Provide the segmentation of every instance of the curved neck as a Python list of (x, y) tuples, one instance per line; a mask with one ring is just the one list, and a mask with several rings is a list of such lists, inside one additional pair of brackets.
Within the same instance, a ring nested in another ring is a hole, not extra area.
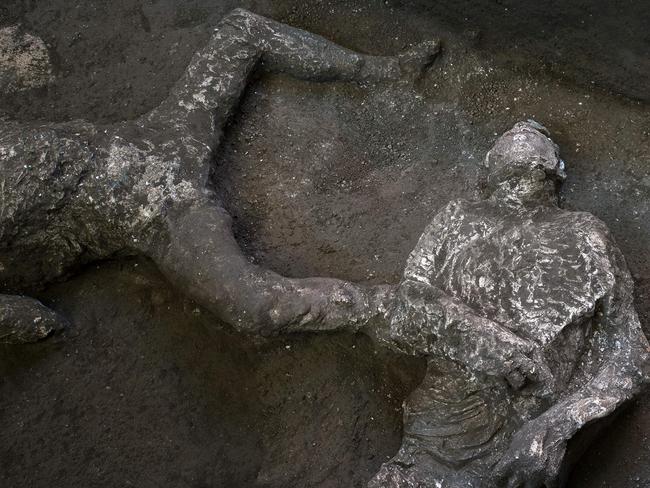
[(489, 198), (495, 200), (499, 200), (516, 205), (533, 206), (558, 206), (558, 195), (555, 182), (549, 179), (540, 180), (533, 177), (526, 177), (507, 180), (499, 184)]

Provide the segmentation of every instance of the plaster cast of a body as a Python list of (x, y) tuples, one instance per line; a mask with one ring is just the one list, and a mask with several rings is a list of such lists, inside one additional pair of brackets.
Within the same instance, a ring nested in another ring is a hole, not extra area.
[(376, 313), (375, 299), (384, 287), (366, 287), (328, 278), (290, 279), (254, 265), (240, 251), (231, 231), (231, 220), (207, 184), (224, 129), (255, 69), (287, 73), (304, 80), (374, 82), (415, 75), (433, 60), (439, 49), (437, 41), (425, 42), (400, 55), (391, 57), (365, 56), (338, 46), (323, 38), (239, 9), (228, 14), (217, 26), (207, 46), (196, 54), (166, 100), (139, 119), (101, 127), (84, 121), (55, 124), (20, 124), (0, 118), (0, 291), (0, 342), (28, 342), (47, 336), (63, 320), (39, 302), (19, 294), (64, 275), (83, 263), (116, 255), (140, 254), (152, 259), (173, 284), (240, 331), (265, 335), (300, 330), (358, 328)]
[(622, 257), (604, 225), (588, 213), (562, 211), (556, 204), (555, 185), (562, 171), (556, 148), (540, 125), (520, 123), (502, 137), (486, 157), (488, 198), (479, 202), (453, 201), (434, 218), (410, 257), (402, 282), (397, 286), (367, 287), (330, 278), (290, 279), (251, 264), (238, 248), (230, 228), (230, 219), (209, 188), (208, 178), (223, 130), (253, 71), (259, 67), (311, 80), (378, 81), (395, 79), (426, 67), (438, 51), (438, 42), (427, 42), (398, 57), (367, 57), (339, 47), (321, 38), (238, 9), (221, 21), (207, 46), (197, 53), (168, 98), (158, 107), (136, 120), (101, 128), (83, 121), (46, 125), (3, 122), (0, 137), (0, 271), (0, 338), (6, 342), (26, 342), (44, 337), (62, 321), (54, 312), (19, 292), (60, 277), (82, 263), (118, 254), (142, 254), (152, 259), (172, 283), (241, 332), (263, 335), (312, 330), (361, 330), (398, 351), (426, 357), (429, 365), (425, 380), (405, 403), (405, 434), (401, 450), (369, 483), (374, 487), (553, 486), (557, 481), (566, 443), (581, 427), (608, 414), (638, 391), (644, 380), (648, 346), (631, 303), (632, 283)]
[(486, 157), (486, 198), (476, 202), (452, 201), (432, 219), (409, 258), (401, 284), (389, 300), (383, 320), (370, 332), (380, 341), (399, 351), (427, 357), (428, 370), (424, 380), (405, 402), (403, 444), (398, 454), (381, 468), (370, 487), (553, 487), (559, 485), (567, 443), (581, 428), (607, 415), (636, 394), (648, 379), (648, 344), (632, 304), (633, 284), (622, 255), (604, 223), (588, 213), (559, 209), (556, 188), (564, 176), (564, 164), (545, 128), (532, 121), (517, 124), (497, 141)]

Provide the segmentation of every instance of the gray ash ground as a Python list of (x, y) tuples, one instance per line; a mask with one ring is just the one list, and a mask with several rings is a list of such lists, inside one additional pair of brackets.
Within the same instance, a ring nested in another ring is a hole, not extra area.
[[(351, 48), (375, 54), (392, 54), (419, 40), (440, 36), (445, 40), (445, 53), (421, 81), (366, 87), (349, 84), (310, 84), (279, 76), (262, 78), (251, 86), (230, 128), (213, 179), (233, 214), (240, 243), (255, 261), (291, 276), (324, 275), (374, 283), (398, 280), (407, 256), (431, 216), (450, 199), (476, 196), (477, 166), (494, 139), (516, 121), (533, 117), (547, 126), (560, 146), (570, 174), (562, 192), (565, 207), (593, 212), (611, 227), (636, 281), (636, 305), (646, 331), (650, 333), (650, 76), (647, 2), (571, 2), (571, 6), (528, 1), (471, 2), (237, 1), (180, 0), (92, 2), (6, 0), (0, 7), (0, 27), (17, 23), (45, 39), (55, 60), (55, 82), (51, 87), (4, 98), (0, 108), (16, 119), (112, 121), (134, 117), (159, 103), (222, 14), (238, 5), (323, 35)], [(73, 320), (69, 332), (46, 343), (0, 351), (0, 485), (15, 487), (111, 486), (360, 487), (400, 444), (400, 404), (424, 374), (421, 362), (376, 350), (365, 337), (347, 335), (299, 336), (256, 345), (229, 332), (164, 282), (148, 262), (118, 260), (94, 266), (40, 293), (40, 297)], [(646, 394), (608, 425), (579, 462), (569, 482), (570, 487), (650, 487), (650, 392)]]

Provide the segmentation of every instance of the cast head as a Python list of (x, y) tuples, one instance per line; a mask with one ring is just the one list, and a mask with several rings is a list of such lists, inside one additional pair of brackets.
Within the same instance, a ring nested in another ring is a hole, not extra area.
[(564, 163), (559, 156), (559, 148), (550, 138), (547, 129), (537, 122), (530, 120), (525, 122), (520, 122), (500, 137), (486, 156), (485, 161), (486, 174), (485, 183), (485, 188), (488, 193), (500, 196), (510, 196), (521, 201), (532, 202), (538, 200), (557, 199), (557, 187), (566, 177)]

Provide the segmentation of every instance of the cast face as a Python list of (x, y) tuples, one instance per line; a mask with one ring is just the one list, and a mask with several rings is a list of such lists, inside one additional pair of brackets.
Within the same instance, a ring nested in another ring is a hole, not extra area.
[(555, 182), (561, 182), (566, 176), (564, 162), (560, 159), (557, 145), (547, 136), (548, 132), (544, 127), (533, 121), (518, 123), (509, 131), (499, 138), (487, 155), (485, 162), (488, 173), (487, 183), (489, 188), (493, 190), (502, 183), (521, 181), (547, 183), (546, 179)]

